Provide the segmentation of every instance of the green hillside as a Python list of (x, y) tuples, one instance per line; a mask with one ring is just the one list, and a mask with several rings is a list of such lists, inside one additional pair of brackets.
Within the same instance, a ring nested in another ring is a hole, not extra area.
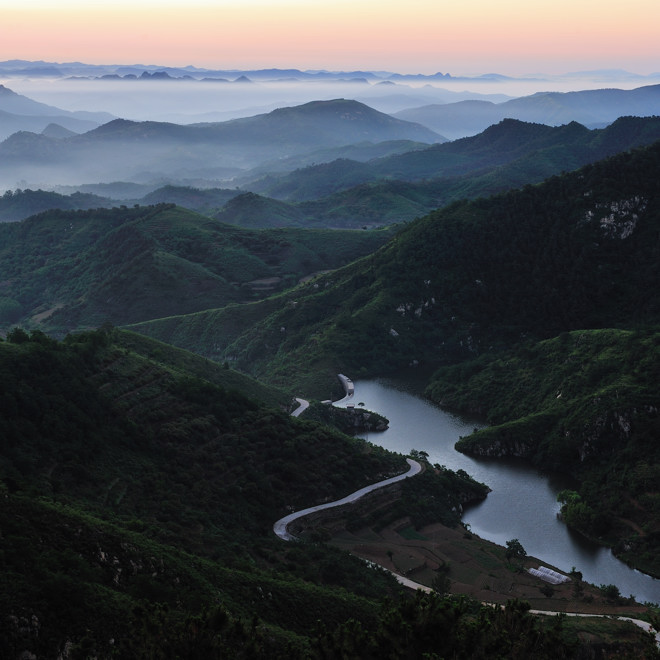
[(280, 229), (253, 231), (238, 229), (171, 205), (158, 205), (150, 207), (116, 208), (74, 212), (52, 210), (21, 222), (0, 225), (0, 323), (5, 327), (17, 322), (55, 332), (84, 327), (96, 327), (107, 321), (122, 324), (259, 299), (296, 284), (299, 279), (319, 271), (336, 268), (376, 249), (390, 237), (390, 232), (336, 232), (325, 230)]
[(456, 448), (470, 454), (484, 456), (522, 456), (540, 468), (560, 471), (573, 477), (576, 490), (563, 497), (565, 522), (592, 537), (612, 545), (619, 556), (647, 572), (659, 577), (658, 545), (660, 541), (660, 517), (659, 512), (660, 456), (657, 382), (660, 375), (660, 335), (654, 328), (643, 331), (601, 329), (597, 330), (578, 330), (495, 356), (485, 355), (473, 361), (443, 369), (434, 376), (427, 392), (432, 399), (454, 409), (476, 413), (486, 418), (491, 426), (459, 441)]
[[(650, 443), (657, 434), (657, 407), (655, 330), (660, 324), (658, 240), (660, 223), (660, 142), (650, 147), (626, 153), (542, 183), (487, 199), (456, 203), (404, 227), (388, 244), (370, 256), (271, 300), (259, 302), (239, 310), (232, 307), (141, 324), (134, 329), (216, 359), (229, 359), (236, 366), (270, 382), (292, 384), (325, 399), (337, 372), (349, 373), (353, 378), (396, 372), (414, 363), (423, 368), (457, 365), (428, 390), (440, 402), (487, 415), (494, 425), (461, 446), (476, 453), (519, 453), (543, 467), (574, 474), (579, 498), (568, 502), (566, 521), (593, 537), (614, 546), (632, 564), (659, 575), (660, 522), (657, 518), (657, 452)], [(537, 342), (554, 338), (558, 346), (572, 346), (567, 333), (574, 332), (593, 348), (583, 356), (578, 351), (543, 361)], [(530, 392), (517, 400), (515, 393), (527, 387)], [(616, 502), (625, 486), (626, 499)]]
[(256, 303), (244, 309), (209, 310), (198, 315), (141, 324), (139, 330), (207, 356), (230, 357), (247, 370), (284, 381), (307, 376), (325, 361), (328, 375), (347, 369), (355, 376), (396, 370), (415, 359), (424, 364), (455, 362), (481, 352), (516, 344), (523, 335), (545, 339), (571, 329), (653, 323), (660, 319), (660, 304), (653, 283), (657, 281), (656, 230), (658, 219), (657, 180), (660, 144), (618, 156), (534, 186), (487, 199), (456, 203), (407, 225), (388, 243), (372, 255), (274, 299)]
[[(199, 376), (201, 360), (191, 360), (192, 370), (180, 360), (179, 351), (108, 328), (55, 341), (38, 331), (29, 334), (15, 328), (0, 346), (0, 371), (4, 385), (0, 398), (0, 479), (3, 588), (0, 592), (0, 655), (9, 659), (28, 653), (51, 658), (66, 649), (71, 657), (264, 657), (321, 657), (345, 623), (349, 628), (341, 634), (351, 640), (350, 620), (367, 630), (376, 630), (382, 597), (401, 593), (392, 577), (338, 551), (316, 543), (286, 544), (272, 534), (272, 523), (291, 509), (329, 500), (403, 470), (403, 458), (311, 422), (301, 421), (216, 383), (231, 382), (227, 368), (208, 366), (205, 379)], [(437, 480), (429, 473), (424, 486), (435, 494), (437, 514), (457, 522), (456, 508), (465, 497), (482, 498), (486, 489), (466, 476), (445, 472)], [(475, 616), (475, 605), (461, 612), (467, 620)]]

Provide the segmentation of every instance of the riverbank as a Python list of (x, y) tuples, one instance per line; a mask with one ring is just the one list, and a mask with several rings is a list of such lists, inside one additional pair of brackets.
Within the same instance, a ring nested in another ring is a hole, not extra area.
[(466, 436), (480, 426), (478, 422), (451, 414), (419, 396), (419, 390), (405, 383), (379, 379), (355, 382), (355, 397), (369, 409), (387, 414), (391, 424), (388, 430), (369, 439), (388, 450), (408, 454), (412, 448), (426, 452), (430, 463), (443, 465), (454, 471), (462, 470), (492, 489), (487, 498), (480, 503), (467, 507), (462, 518), (476, 534), (502, 546), (510, 539), (518, 538), (529, 554), (542, 558), (548, 566), (557, 566), (565, 572), (573, 566), (583, 573), (584, 579), (594, 584), (615, 584), (624, 596), (634, 595), (639, 602), (660, 603), (660, 581), (633, 570), (613, 556), (611, 551), (596, 545), (567, 528), (557, 517), (560, 506), (557, 500), (558, 492), (571, 486), (563, 480), (547, 477), (521, 460), (476, 459), (457, 452), (453, 446), (460, 436)]
[(415, 530), (408, 519), (403, 518), (381, 529), (374, 525), (350, 531), (335, 518), (333, 522), (334, 533), (329, 543), (430, 588), (440, 576), (446, 579), (447, 590), (453, 594), (463, 594), (482, 602), (503, 604), (514, 597), (529, 602), (533, 609), (548, 611), (634, 616), (638, 618), (647, 612), (646, 606), (623, 599), (616, 602), (608, 600), (600, 588), (572, 577), (569, 583), (550, 585), (528, 573), (526, 569), (542, 566), (560, 570), (534, 557), (527, 557), (519, 571), (519, 563), (510, 563), (506, 557), (506, 548), (481, 538), (462, 528), (450, 528), (437, 523)]

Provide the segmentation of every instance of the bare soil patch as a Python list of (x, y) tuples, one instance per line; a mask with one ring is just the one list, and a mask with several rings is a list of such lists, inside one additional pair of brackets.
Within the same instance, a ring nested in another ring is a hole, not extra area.
[(461, 528), (452, 529), (437, 523), (416, 531), (406, 518), (380, 529), (367, 527), (352, 532), (338, 526), (333, 520), (332, 544), (426, 586), (432, 586), (438, 577), (447, 576), (450, 593), (468, 595), (482, 602), (503, 603), (512, 598), (527, 600), (533, 609), (562, 612), (639, 615), (647, 610), (643, 605), (612, 603), (605, 598), (597, 587), (581, 581), (581, 592), (576, 594), (575, 577), (565, 584), (551, 585), (528, 573), (525, 569), (545, 566), (562, 571), (534, 557), (527, 557), (523, 563), (506, 560), (506, 549)]

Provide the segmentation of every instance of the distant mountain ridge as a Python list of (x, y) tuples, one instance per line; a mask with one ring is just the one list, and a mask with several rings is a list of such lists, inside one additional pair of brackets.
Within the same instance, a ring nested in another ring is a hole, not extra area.
[(313, 151), (322, 148), (367, 141), (373, 142), (403, 140), (431, 143), (444, 140), (441, 136), (422, 126), (394, 118), (355, 101), (338, 99), (330, 101), (320, 101), (276, 110), (266, 114), (219, 123), (184, 125), (159, 122), (136, 122), (123, 119), (116, 119), (81, 135), (60, 139), (23, 132), (15, 134), (0, 144), (0, 176), (5, 179), (40, 181), (55, 183), (115, 181), (130, 179), (140, 181), (175, 175), (179, 178), (202, 176), (217, 177), (267, 161)]
[(420, 123), (453, 139), (475, 134), (506, 118), (512, 118), (524, 121), (555, 125), (576, 121), (592, 128), (601, 127), (624, 115), (647, 116), (660, 115), (660, 85), (649, 85), (631, 90), (613, 89), (586, 90), (574, 92), (543, 92), (498, 103), (480, 100), (471, 100), (445, 104), (437, 104), (404, 110), (394, 113), (396, 117)]
[(26, 131), (41, 132), (52, 123), (57, 124), (76, 133), (82, 133), (114, 118), (110, 113), (81, 111), (72, 112), (35, 101), (12, 90), (0, 84), (0, 140), (18, 131)]
[[(162, 72), (175, 79), (201, 79), (208, 76), (215, 76), (235, 79), (243, 75), (255, 80), (284, 80), (293, 78), (300, 80), (316, 80), (357, 79), (361, 78), (372, 81), (396, 81), (427, 82), (455, 80), (460, 81), (468, 80), (473, 82), (512, 79), (517, 78), (501, 73), (487, 73), (472, 75), (462, 75), (438, 72), (432, 74), (406, 73), (378, 70), (303, 70), (295, 68), (282, 69), (278, 68), (248, 69), (212, 69), (190, 65), (183, 67), (138, 64), (130, 65), (104, 64), (90, 64), (79, 62), (55, 62), (20, 60), (0, 61), (0, 76), (12, 77), (16, 76), (55, 77), (83, 76), (100, 78), (104, 76), (139, 76), (145, 72), (151, 75)], [(567, 73), (560, 76), (543, 74), (521, 78), (568, 78), (578, 76), (598, 76), (604, 80), (614, 77), (618, 79), (645, 80), (657, 78), (659, 73), (646, 75), (620, 70), (598, 70)]]

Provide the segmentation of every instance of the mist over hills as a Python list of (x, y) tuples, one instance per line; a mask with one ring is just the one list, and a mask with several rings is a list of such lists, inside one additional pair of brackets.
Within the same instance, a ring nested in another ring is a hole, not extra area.
[(25, 96), (16, 93), (3, 85), (0, 85), (0, 140), (18, 131), (42, 132), (51, 124), (56, 124), (75, 133), (81, 133), (89, 130), (105, 122), (109, 121), (114, 118), (110, 113), (83, 111), (70, 112), (62, 109), (35, 101)]
[[(506, 119), (476, 136), (360, 163), (348, 160), (340, 160), (249, 183), (248, 188), (271, 196), (278, 200), (279, 215), (285, 210), (280, 201), (287, 200), (291, 222), (352, 227), (369, 226), (410, 220), (455, 200), (492, 194), (530, 183), (537, 183), (554, 174), (570, 170), (631, 148), (651, 143), (660, 138), (660, 118), (624, 117), (604, 129), (589, 130), (574, 122), (564, 126), (552, 127)], [(226, 222), (241, 224), (243, 218), (250, 217), (252, 222), (266, 222), (271, 211), (262, 198), (244, 196), (227, 204), (217, 217)]]
[(409, 140), (430, 143), (444, 139), (426, 128), (388, 116), (357, 102), (339, 99), (325, 102), (314, 102), (291, 108), (283, 108), (264, 115), (218, 123), (185, 126), (158, 122), (133, 122), (121, 119), (114, 120), (83, 134), (61, 139), (24, 132), (16, 133), (0, 144), (0, 180), (49, 181), (52, 185), (79, 182), (107, 182), (129, 178), (134, 181), (147, 181), (169, 176), (188, 178), (203, 176), (209, 178), (227, 178), (241, 170), (267, 161), (330, 147), (365, 141)]
[(545, 92), (497, 103), (480, 100), (474, 100), (412, 108), (393, 113), (399, 118), (417, 122), (441, 132), (450, 140), (477, 133), (506, 118), (515, 118), (523, 121), (557, 125), (576, 121), (590, 128), (602, 127), (620, 117), (628, 115), (645, 116), (660, 114), (660, 85), (650, 85), (630, 90), (612, 89), (587, 90), (572, 92)]
[[(66, 195), (39, 190), (10, 191), (0, 198), (0, 221), (16, 221), (50, 208), (79, 209), (138, 204), (172, 203), (207, 214), (229, 224), (255, 228), (285, 226), (363, 228), (409, 221), (454, 200), (492, 194), (529, 183), (536, 183), (553, 174), (570, 170), (613, 154), (660, 139), (660, 118), (624, 117), (604, 129), (589, 130), (575, 122), (558, 128), (506, 119), (476, 136), (429, 147), (408, 141), (368, 143), (313, 152), (302, 160), (345, 154), (360, 157), (362, 161), (341, 158), (322, 165), (310, 166), (284, 175), (273, 172), (265, 177), (239, 179), (240, 188), (197, 188), (193, 186), (147, 186), (111, 184), (79, 187), (77, 193)], [(290, 167), (299, 160), (292, 158), (282, 168)], [(115, 199), (103, 195), (116, 194)]]

